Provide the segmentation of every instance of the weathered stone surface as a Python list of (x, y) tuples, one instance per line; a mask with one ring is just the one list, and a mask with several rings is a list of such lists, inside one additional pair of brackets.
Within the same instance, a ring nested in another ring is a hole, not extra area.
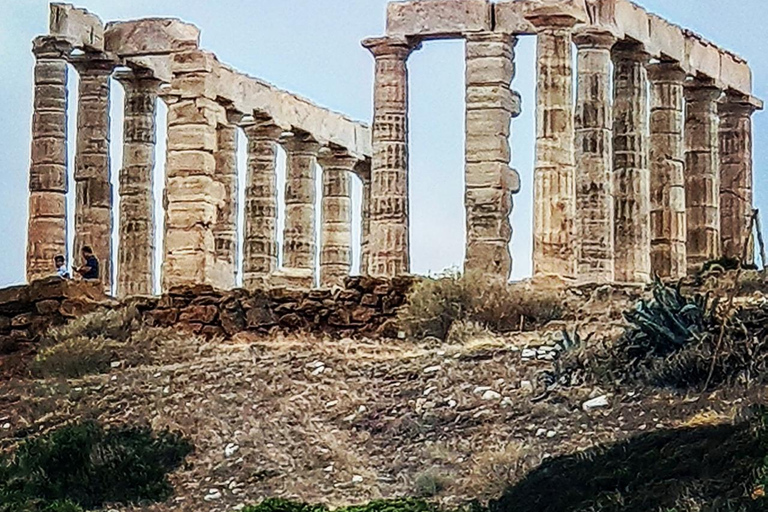
[(576, 201), (573, 126), (572, 43), (570, 26), (545, 25), (539, 28), (537, 40), (537, 119), (536, 162), (534, 172), (534, 252), (533, 257), (534, 275), (539, 277), (553, 275), (571, 279), (575, 277), (578, 251), (575, 220), (576, 212)]
[(311, 284), (314, 284), (314, 272), (317, 249), (315, 230), (316, 158), (320, 147), (318, 143), (306, 134), (298, 133), (282, 139), (282, 145), (286, 152), (286, 184), (284, 193), (285, 219), (283, 234), (283, 267), (308, 271), (311, 278)]
[(575, 125), (576, 171), (576, 194), (577, 230), (579, 242), (577, 277), (582, 282), (606, 283), (614, 281), (614, 214), (612, 177), (613, 173), (613, 114), (611, 92), (611, 50), (616, 38), (608, 32), (584, 31), (576, 34), (573, 39), (578, 48), (578, 61), (577, 96), (574, 121)]
[(110, 86), (109, 81), (114, 63), (85, 55), (75, 63), (80, 78), (79, 83), (77, 122), (77, 137), (75, 153), (75, 228), (74, 257), (79, 267), (81, 263), (81, 252), (83, 247), (90, 246), (100, 263), (100, 280), (107, 292), (111, 292), (112, 282), (112, 194), (109, 143), (110, 145)]
[(507, 279), (511, 271), (512, 259), (509, 249), (512, 231), (509, 219), (512, 208), (512, 195), (519, 190), (519, 179), (516, 172), (509, 167), (510, 157), (509, 137), (511, 120), (520, 113), (518, 101), (512, 99), (517, 97), (510, 88), (514, 73), (514, 47), (516, 40), (508, 35), (493, 33), (477, 33), (466, 36), (466, 113), (465, 168), (466, 250), (464, 266), (465, 271), (481, 272)]
[(414, 48), (408, 41), (394, 38), (364, 40), (364, 45), (375, 57), (375, 76), (373, 146), (369, 216), (368, 266), (366, 273), (375, 276), (396, 276), (410, 271), (409, 246), (408, 192), (408, 76), (406, 60)]
[(156, 123), (156, 109), (158, 81), (151, 77), (145, 77), (130, 72), (117, 75), (125, 91), (123, 145), (123, 164), (119, 178), (120, 211), (119, 246), (117, 261), (117, 296), (148, 295), (154, 292), (155, 217), (153, 195), (153, 174), (155, 163)]
[(741, 261), (746, 256), (744, 263), (751, 264), (754, 259), (754, 249), (750, 231), (753, 199), (753, 156), (752, 115), (756, 108), (742, 96), (727, 95), (719, 107), (720, 124), (719, 129), (721, 228), (722, 253), (724, 257)]
[(35, 85), (32, 129), (31, 160), (29, 174), (29, 187), (30, 191), (26, 267), (27, 280), (31, 281), (55, 273), (53, 258), (57, 255), (66, 256), (66, 206), (65, 195), (67, 191), (67, 115), (66, 111), (67, 95), (67, 65), (62, 56), (66, 48), (47, 38), (37, 38), (33, 49), (36, 59), (34, 74)]
[(140, 20), (108, 23), (104, 34), (106, 50), (124, 56), (170, 53), (184, 50), (197, 48), (200, 36), (200, 30), (193, 25), (177, 19), (163, 18), (149, 18)]
[(620, 282), (641, 283), (650, 281), (650, 183), (648, 159), (648, 85), (646, 67), (649, 57), (639, 46), (628, 43), (615, 46), (613, 50), (614, 74), (614, 118), (613, 141), (614, 159), (615, 271), (615, 279)]
[(427, 2), (418, 0), (403, 2), (389, 2), (387, 9), (387, 35), (396, 37), (419, 36), (426, 38), (460, 37), (469, 33), (492, 31), (492, 3), (488, 0), (431, 0)]
[(104, 27), (100, 19), (86, 10), (69, 4), (59, 3), (50, 3), (49, 34), (66, 39), (75, 47), (84, 47), (96, 51), (104, 51)]
[(345, 153), (325, 148), (320, 154), (318, 161), (322, 168), (323, 183), (321, 205), (321, 239), (320, 262), (320, 285), (326, 287), (343, 285), (343, 279), (350, 274), (352, 260), (351, 225), (352, 221), (351, 202), (351, 178), (358, 160)]
[(650, 144), (651, 244), (651, 271), (663, 278), (678, 280), (687, 274), (686, 256), (686, 213), (684, 168), (685, 164), (684, 143), (684, 87), (685, 73), (676, 63), (657, 63), (649, 66), (648, 70), (651, 83)]
[(721, 221), (720, 198), (719, 145), (719, 121), (717, 101), (721, 95), (720, 89), (706, 82), (695, 81), (686, 84), (685, 95), (687, 100), (685, 126), (686, 170), (687, 252), (687, 261), (688, 273), (696, 273), (707, 261), (718, 259), (721, 254)]
[(215, 243), (216, 270), (216, 282), (226, 289), (233, 288), (235, 284), (237, 249), (237, 213), (238, 209), (237, 158), (237, 130), (235, 126), (227, 124), (218, 124), (216, 129), (217, 139), (217, 144), (215, 153), (216, 179), (222, 187), (224, 195), (216, 214), (216, 221), (213, 228), (213, 234)]

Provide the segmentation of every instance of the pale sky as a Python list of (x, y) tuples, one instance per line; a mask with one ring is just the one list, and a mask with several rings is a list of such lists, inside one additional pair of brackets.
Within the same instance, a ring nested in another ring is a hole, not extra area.
[[(202, 47), (216, 53), (220, 61), (359, 120), (369, 122), (372, 112), (373, 59), (360, 43), (361, 39), (384, 34), (386, 0), (84, 0), (76, 2), (107, 21), (159, 16), (178, 17), (202, 28)], [(462, 41), (428, 42), (408, 60), (411, 73), (411, 259), (413, 272), (426, 273), (461, 266), (464, 250), (463, 176), (464, 100), (464, 62)], [(0, 238), (5, 242), (0, 257), (0, 287), (24, 281), (28, 165), (33, 85), (32, 38), (47, 32), (48, 8), (47, 0), (0, 0), (0, 65), (4, 70), (0, 84), (0, 171), (3, 177), (0, 189)], [(643, 7), (694, 31), (748, 59), (753, 69), (756, 96), (768, 99), (768, 42), (764, 27), (768, 17), (767, 0), (639, 0)], [(512, 127), (513, 165), (521, 174), (522, 190), (515, 198), (512, 247), (515, 279), (531, 273), (532, 176), (534, 145), (535, 40), (525, 36), (517, 45), (517, 75), (512, 86), (523, 95), (523, 112)], [(755, 117), (755, 184), (757, 205), (768, 212), (768, 189), (766, 183), (768, 116), (759, 112)], [(112, 168), (115, 175), (120, 167), (122, 91), (115, 83), (112, 105)], [(70, 76), (70, 141), (74, 141), (76, 77)], [(158, 152), (158, 173), (162, 173), (162, 153)], [(355, 188), (355, 205), (359, 204), (359, 187)], [(163, 125), (164, 108), (158, 123)]]

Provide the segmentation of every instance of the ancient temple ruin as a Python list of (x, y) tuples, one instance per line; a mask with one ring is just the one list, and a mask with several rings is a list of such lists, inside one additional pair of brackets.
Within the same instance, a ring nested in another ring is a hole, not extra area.
[[(74, 177), (76, 185), (75, 250), (89, 243), (104, 262), (113, 260), (110, 238), (113, 201), (109, 176), (109, 78), (114, 75), (125, 88), (124, 160), (119, 178), (119, 249), (116, 290), (119, 295), (152, 293), (154, 228), (151, 176), (155, 161), (155, 103), (159, 96), (168, 106), (166, 169), (162, 286), (202, 283), (225, 289), (235, 285), (235, 130), (241, 126), (249, 139), (242, 275), (247, 288), (278, 282), (312, 287), (317, 270), (321, 286), (337, 285), (351, 270), (350, 178), (357, 174), (363, 184), (361, 272), (386, 277), (409, 273), (408, 164), (408, 58), (425, 40), (464, 38), (466, 50), (466, 146), (465, 150), (466, 268), (508, 279), (512, 263), (510, 215), (521, 178), (510, 166), (510, 127), (521, 108), (521, 97), (510, 87), (515, 73), (514, 49), (519, 36), (537, 37), (537, 128), (534, 188), (534, 274), (584, 282), (644, 283), (654, 274), (673, 279), (697, 270), (704, 262), (723, 257), (740, 259), (749, 238), (752, 209), (752, 114), (763, 106), (752, 94), (752, 71), (743, 59), (624, 0), (419, 0), (389, 3), (386, 36), (364, 40), (376, 63), (372, 129), (228, 67), (199, 46), (199, 29), (175, 19), (148, 19), (103, 24), (96, 16), (66, 4), (51, 4), (50, 33), (33, 41), (36, 59), (27, 270), (29, 280), (50, 274), (53, 255), (66, 252), (66, 85), (68, 62), (79, 72), (80, 84)], [(277, 202), (275, 153), (278, 143), (287, 151), (283, 269), (277, 269)], [(323, 175), (322, 212), (315, 212), (314, 182), (318, 163)], [(321, 216), (321, 240), (315, 240), (315, 215)], [(319, 249), (320, 267), (313, 267)]]

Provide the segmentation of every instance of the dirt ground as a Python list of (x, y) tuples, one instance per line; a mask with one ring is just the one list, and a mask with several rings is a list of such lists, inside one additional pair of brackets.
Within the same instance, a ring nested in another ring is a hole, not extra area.
[[(556, 324), (543, 331), (502, 337), (478, 334), (458, 345), (365, 340), (331, 340), (302, 335), (257, 338), (246, 334), (226, 342), (205, 342), (193, 337), (176, 337), (160, 343), (168, 355), (164, 364), (123, 369), (116, 360), (110, 373), (77, 380), (13, 380), (0, 383), (0, 448), (9, 448), (21, 437), (50, 429), (77, 418), (94, 417), (105, 423), (146, 422), (157, 428), (180, 429), (197, 447), (186, 466), (171, 477), (177, 493), (169, 502), (136, 509), (150, 511), (226, 511), (275, 495), (335, 505), (406, 495), (434, 495), (444, 504), (458, 504), (473, 498), (485, 499), (497, 496), (506, 484), (516, 481), (547, 458), (572, 453), (655, 429), (734, 421), (751, 402), (765, 401), (765, 388), (685, 395), (658, 391), (597, 389), (589, 387), (555, 388), (544, 394), (540, 374), (553, 366), (549, 350), (563, 325)], [(609, 334), (620, 328), (616, 310), (599, 309), (604, 316), (577, 323), (581, 330)], [(604, 404), (588, 411), (583, 404), (592, 398)]]

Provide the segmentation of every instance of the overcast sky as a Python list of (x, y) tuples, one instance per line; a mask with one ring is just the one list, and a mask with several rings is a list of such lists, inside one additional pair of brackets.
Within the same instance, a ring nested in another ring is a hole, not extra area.
[[(361, 39), (384, 33), (386, 0), (83, 0), (76, 4), (97, 14), (105, 21), (157, 16), (179, 17), (202, 28), (202, 46), (216, 53), (221, 61), (359, 120), (369, 121), (372, 110), (373, 59), (359, 44)], [(463, 176), (464, 69), (463, 46), (461, 41), (430, 42), (410, 57), (411, 83), (411, 268), (420, 274), (461, 266), (464, 250)], [(48, 2), (44, 0), (0, 0), (0, 65), (4, 69), (0, 79), (0, 170), (0, 237), (5, 245), (0, 254), (0, 286), (24, 281), (28, 165), (33, 84), (32, 38), (47, 32)], [(764, 32), (768, 13), (767, 0), (639, 0), (644, 7), (696, 32), (748, 59), (753, 69), (756, 96), (768, 98), (768, 41)], [(534, 124), (535, 40), (526, 36), (517, 46), (517, 76), (512, 86), (523, 94), (523, 114), (512, 123), (513, 166), (521, 172), (522, 192), (514, 198), (513, 237), (514, 278), (528, 276), (531, 270), (532, 176), (535, 130)], [(759, 113), (755, 117), (755, 181), (758, 206), (768, 206), (765, 169), (768, 116)], [(120, 164), (122, 92), (116, 85), (112, 108), (113, 117), (112, 166), (115, 174)], [(76, 77), (71, 77), (70, 105), (75, 106)], [(75, 109), (70, 108), (70, 125), (74, 127)], [(359, 205), (359, 187), (355, 189), (355, 203)]]

